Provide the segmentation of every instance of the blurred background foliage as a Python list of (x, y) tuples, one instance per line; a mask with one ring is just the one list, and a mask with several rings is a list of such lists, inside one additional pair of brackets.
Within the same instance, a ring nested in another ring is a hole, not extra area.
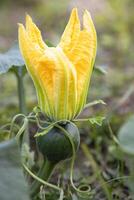
[[(97, 30), (98, 38), (98, 50), (95, 65), (106, 71), (106, 74), (94, 72), (92, 78), (88, 98), (88, 102), (97, 99), (103, 99), (107, 104), (107, 106), (96, 106), (86, 110), (82, 115), (85, 116), (103, 115), (107, 116), (110, 120), (113, 131), (116, 134), (125, 121), (133, 114), (134, 110), (134, 58), (133, 54), (134, 50), (134, 17), (133, 13), (134, 5), (134, 0), (82, 0), (56, 0), (58, 1), (50, 0), (0, 0), (0, 48), (1, 52), (6, 51), (14, 42), (17, 38), (17, 31), (18, 27), (16, 23), (25, 21), (25, 12), (31, 15), (38, 26), (41, 29), (43, 38), (55, 45), (57, 44), (67, 22), (70, 11), (73, 7), (78, 7), (80, 16), (82, 16), (83, 9), (88, 9), (91, 13)], [(125, 156), (120, 160), (122, 154), (111, 137), (106, 123), (101, 128), (89, 126), (88, 124), (79, 124), (81, 132), (81, 139), (82, 143), (86, 143), (90, 147), (95, 158), (101, 167), (105, 179), (108, 180), (110, 176), (114, 178), (117, 174), (122, 175), (127, 174), (130, 169), (128, 165), (133, 165), (124, 158)], [(15, 115), (18, 111), (18, 104), (16, 80), (12, 73), (8, 73), (0, 76), (0, 125), (4, 124), (7, 122), (11, 121), (11, 117)], [(24, 79), (25, 83), (26, 99), (28, 110), (29, 112), (37, 103), (35, 91), (32, 81), (27, 74)], [(119, 188), (114, 185), (116, 194), (117, 193), (125, 189), (129, 184), (120, 182)], [(127, 192), (122, 194), (122, 199), (128, 199), (129, 194)], [(84, 160), (85, 167), (90, 167), (88, 163)], [(134, 183), (130, 185), (134, 191)], [(84, 149), (85, 155), (87, 155), (85, 150), (85, 146)], [(78, 163), (78, 167), (82, 164)], [(117, 169), (121, 166), (121, 170)]]

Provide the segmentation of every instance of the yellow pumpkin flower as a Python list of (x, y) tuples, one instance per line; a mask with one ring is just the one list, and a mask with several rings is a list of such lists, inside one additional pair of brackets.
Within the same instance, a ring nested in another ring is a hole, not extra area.
[(82, 110), (86, 102), (86, 101), (90, 79), (94, 63), (96, 52), (97, 41), (95, 28), (90, 15), (87, 9), (84, 13), (83, 18), (83, 26), (81, 27), (76, 7), (72, 11), (69, 21), (64, 31), (59, 44), (55, 47), (48, 47), (42, 39), (40, 31), (34, 23), (29, 15), (26, 16), (26, 28), (21, 24), (19, 24), (19, 44), (21, 52), (26, 64), (27, 69), (33, 80), (37, 93), (38, 99), (38, 103), (41, 109), (50, 119), (54, 121), (61, 120), (71, 120), (75, 118)]

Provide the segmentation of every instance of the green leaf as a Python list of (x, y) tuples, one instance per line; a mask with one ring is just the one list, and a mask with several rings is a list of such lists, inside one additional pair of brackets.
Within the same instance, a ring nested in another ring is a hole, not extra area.
[(0, 54), (0, 74), (2, 74), (8, 72), (10, 70), (14, 71), (16, 73), (21, 73), (22, 75), (22, 69), (23, 71), (24, 75), (26, 71), (24, 62), (21, 55), (19, 50), (18, 43), (15, 43), (7, 52), (3, 53)]
[(94, 68), (94, 72), (96, 72), (98, 74), (106, 75), (107, 73), (107, 72), (104, 67), (105, 66), (95, 66)]
[(105, 117), (99, 116), (95, 117), (93, 117), (88, 119), (88, 120), (91, 124), (95, 124), (101, 126), (102, 126), (103, 120), (104, 122)]
[(132, 154), (134, 155), (134, 116), (133, 116), (124, 124), (123, 125), (120, 129), (118, 134), (118, 138), (122, 149), (123, 149), (123, 151), (127, 153)]
[(15, 139), (0, 143), (0, 199), (3, 200), (29, 200), (28, 193), (28, 188), (26, 183), (24, 179), (23, 173), (21, 168), (20, 159), (20, 154), (18, 150), (18, 146)]

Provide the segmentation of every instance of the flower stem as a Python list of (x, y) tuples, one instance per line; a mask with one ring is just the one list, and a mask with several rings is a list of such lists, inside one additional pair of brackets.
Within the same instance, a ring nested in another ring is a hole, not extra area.
[(15, 76), (17, 77), (18, 91), (19, 105), (19, 109), (21, 113), (26, 114), (27, 113), (26, 109), (25, 96), (24, 85), (23, 80), (23, 76), (19, 75)]
[[(50, 179), (50, 175), (51, 175), (53, 170), (55, 166), (55, 165), (56, 164), (51, 162), (47, 160), (44, 162), (43, 163), (37, 175), (38, 177), (46, 181), (48, 181), (49, 177)], [(32, 183), (31, 187), (30, 192), (31, 197), (34, 197), (39, 193), (40, 189), (41, 183), (36, 180)]]

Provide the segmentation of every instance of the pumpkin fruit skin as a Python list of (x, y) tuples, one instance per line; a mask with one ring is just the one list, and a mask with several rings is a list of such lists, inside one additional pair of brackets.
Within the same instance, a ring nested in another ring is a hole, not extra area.
[[(69, 139), (62, 130), (57, 127), (53, 127), (48, 133), (42, 136), (38, 136), (36, 139), (36, 144), (37, 142), (38, 149), (48, 161), (55, 163), (57, 163), (63, 160), (68, 159), (72, 157), (72, 145), (69, 140)], [(80, 138), (79, 131), (76, 125), (72, 123), (67, 123), (65, 124), (60, 125), (61, 127), (65, 129), (68, 133), (70, 138), (71, 138), (73, 143), (74, 143), (75, 150), (76, 152), (78, 148), (80, 143)]]

